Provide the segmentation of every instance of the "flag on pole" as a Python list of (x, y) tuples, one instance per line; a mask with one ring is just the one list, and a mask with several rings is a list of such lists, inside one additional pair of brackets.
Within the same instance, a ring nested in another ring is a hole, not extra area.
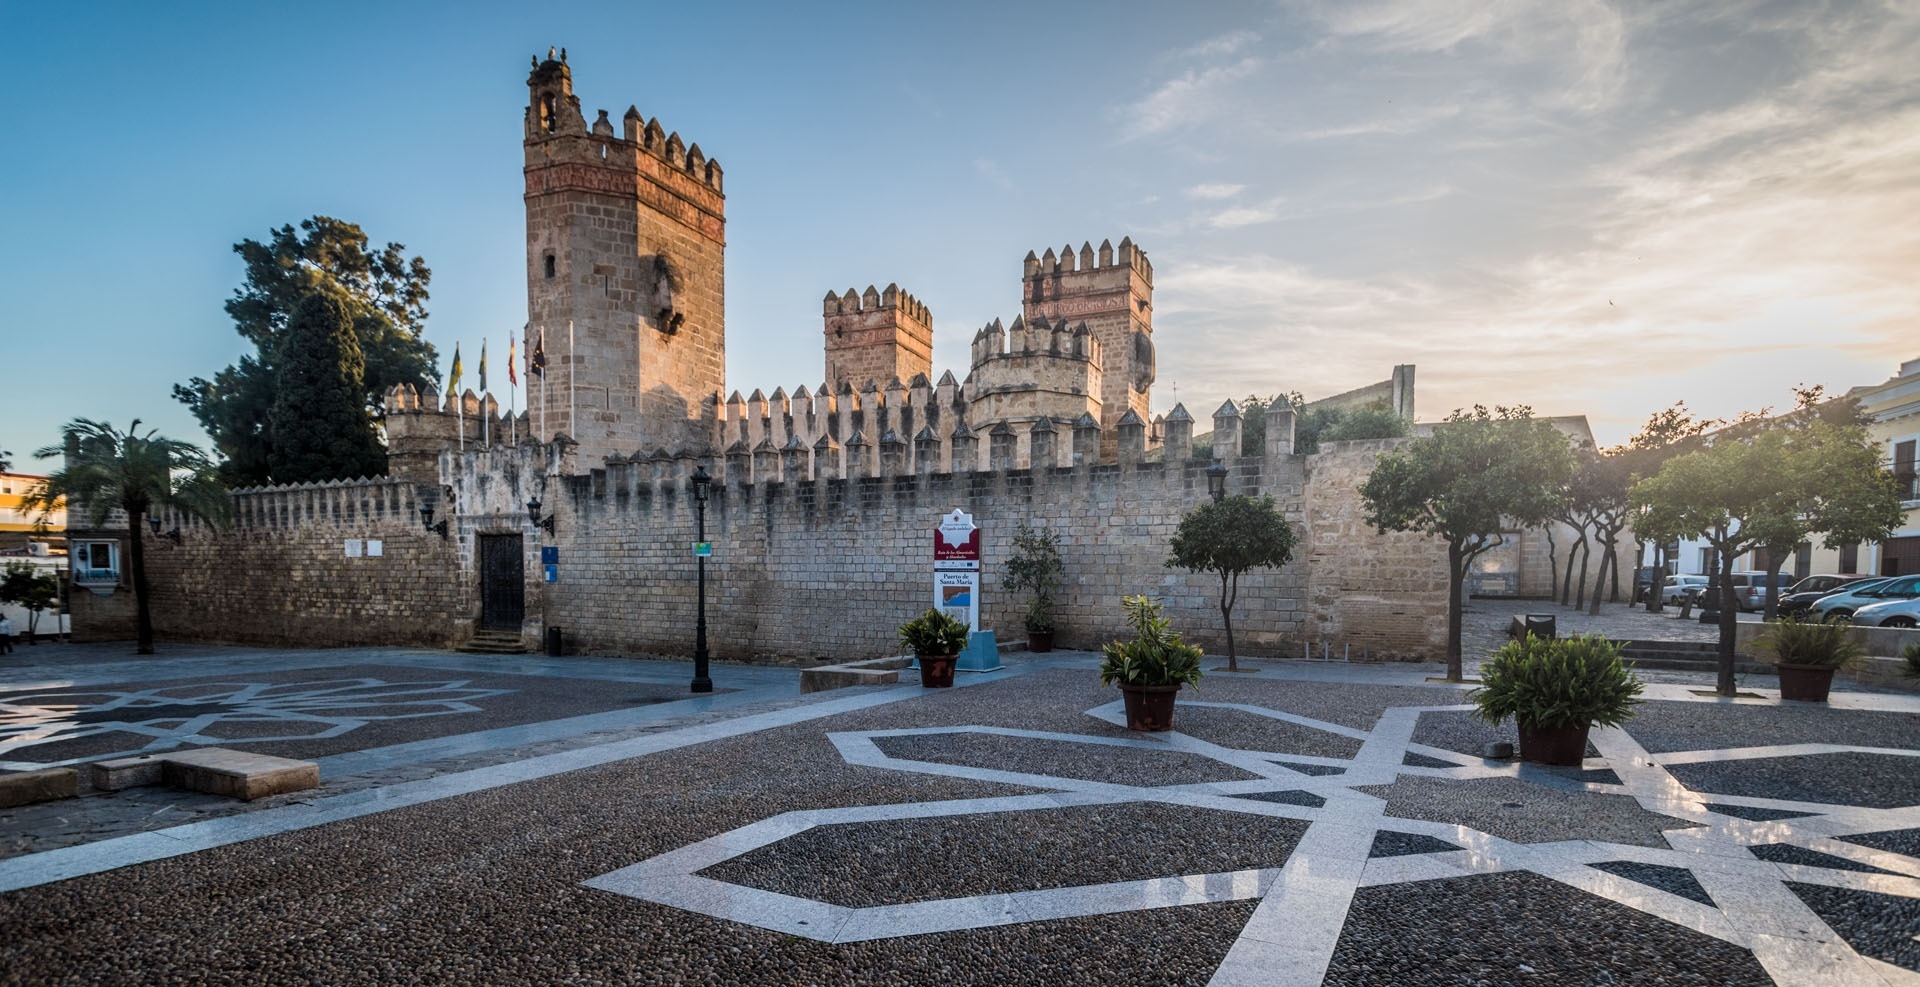
[(515, 364), (515, 357), (516, 347), (515, 342), (510, 336), (509, 347), (509, 353), (507, 370), (510, 386), (510, 388), (516, 386), (518, 379), (516, 375)]
[(544, 368), (546, 364), (546, 357), (544, 351), (544, 327), (541, 327), (533, 349), (528, 358), (528, 376), (544, 376)]
[(487, 344), (484, 338), (478, 368), (478, 384), (482, 394), (487, 393)]
[(464, 452), (464, 401), (460, 398), (459, 388), (462, 372), (462, 365), (458, 341), (451, 367), (449, 386), (449, 393), (452, 397), (456, 405), (457, 427), (460, 449)]

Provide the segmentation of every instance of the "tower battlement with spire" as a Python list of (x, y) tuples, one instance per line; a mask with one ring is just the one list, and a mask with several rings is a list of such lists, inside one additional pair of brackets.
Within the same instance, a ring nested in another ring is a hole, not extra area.
[(545, 355), (544, 374), (527, 379), (532, 424), (543, 439), (563, 432), (579, 443), (582, 454), (597, 457), (639, 446), (698, 446), (725, 382), (724, 254), (725, 240), (723, 173), (718, 162), (630, 106), (618, 136), (604, 109), (589, 127), (574, 89), (564, 48), (532, 63), (524, 125), (528, 306), (525, 352)]

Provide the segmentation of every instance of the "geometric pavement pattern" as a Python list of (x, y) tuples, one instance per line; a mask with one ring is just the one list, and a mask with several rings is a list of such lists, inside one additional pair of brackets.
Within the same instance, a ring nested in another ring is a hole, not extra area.
[[(1222, 901), (1257, 899), (1261, 902), (1211, 981), (1214, 985), (1318, 984), (1327, 971), (1356, 889), (1503, 872), (1530, 872), (1748, 950), (1778, 984), (1920, 984), (1920, 975), (1854, 949), (1870, 935), (1831, 927), (1792, 886), (1920, 900), (1920, 859), (1845, 840), (1859, 834), (1920, 829), (1920, 807), (1844, 805), (1695, 792), (1676, 780), (1666, 765), (1855, 753), (1917, 757), (1916, 751), (1810, 744), (1650, 754), (1620, 727), (1591, 731), (1606, 771), (1559, 772), (1531, 765), (1492, 762), (1411, 741), (1420, 713), (1470, 710), (1466, 705), (1389, 708), (1370, 731), (1246, 704), (1182, 702), (1186, 705), (1230, 709), (1358, 740), (1358, 754), (1345, 758), (1224, 747), (1177, 732), (1116, 738), (973, 726), (831, 733), (829, 737), (847, 763), (884, 769), (1008, 783), (1044, 790), (1041, 794), (794, 811), (765, 819), (582, 882), (588, 887), (823, 942), (849, 942)], [(1305, 821), (1308, 828), (1282, 866), (853, 907), (717, 880), (699, 872), (818, 827), (1120, 804), (1156, 803)], [(1391, 785), (1400, 775), (1455, 780), (1514, 778), (1562, 790), (1631, 796), (1643, 810), (1673, 819), (1662, 848), (1584, 839), (1522, 844), (1459, 824), (1386, 816), (1387, 801), (1358, 788)], [(876, 739), (976, 733), (1065, 744), (1182, 752), (1234, 769), (1235, 780), (1140, 785), (889, 756)], [(1120, 702), (1088, 710), (1090, 716), (1124, 726)], [(1868, 949), (1913, 967), (1914, 949)], [(1920, 926), (1897, 934), (1909, 948)]]
[[(133, 691), (85, 690), (0, 696), (0, 769), (29, 770), (172, 749), (189, 744), (212, 745), (337, 737), (374, 721), (406, 719), (481, 711), (472, 701), (505, 694), (514, 690), (468, 687), (468, 680), (392, 683), (377, 678), (363, 677), (304, 683), (227, 682), (164, 686)], [(4, 760), (5, 755), (28, 747), (114, 734), (149, 737), (143, 746), (46, 763)]]

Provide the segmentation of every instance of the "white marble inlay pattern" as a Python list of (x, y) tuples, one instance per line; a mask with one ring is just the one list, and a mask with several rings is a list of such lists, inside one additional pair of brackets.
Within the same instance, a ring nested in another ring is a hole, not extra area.
[[(141, 746), (58, 761), (37, 762), (0, 760), (0, 769), (28, 770), (174, 749), (188, 744), (224, 745), (333, 738), (364, 726), (369, 722), (480, 712), (474, 701), (506, 694), (514, 690), (471, 687), (467, 680), (390, 682), (373, 677), (297, 683), (231, 682), (161, 686), (131, 691), (95, 689), (0, 695), (0, 756), (40, 745), (118, 734), (150, 738)], [(231, 735), (218, 732), (225, 726), (242, 731)]]
[[(1665, 764), (1861, 751), (1915, 753), (1821, 744), (1650, 755), (1623, 729), (1593, 731), (1601, 757), (1587, 766), (1612, 768), (1620, 783), (1598, 783), (1530, 765), (1491, 762), (1411, 741), (1420, 714), (1468, 707), (1393, 707), (1368, 731), (1240, 703), (1193, 703), (1246, 712), (1362, 741), (1361, 751), (1347, 759), (1228, 748), (1177, 732), (1116, 739), (979, 725), (835, 733), (828, 737), (846, 762), (878, 768), (1027, 786), (1045, 794), (815, 810), (783, 814), (591, 879), (585, 886), (826, 942), (851, 942), (1229, 900), (1262, 901), (1211, 980), (1218, 987), (1318, 984), (1326, 974), (1356, 889), (1512, 871), (1528, 871), (1749, 950), (1779, 984), (1920, 984), (1920, 974), (1861, 956), (1786, 886), (1792, 881), (1920, 899), (1920, 860), (1835, 840), (1835, 836), (1920, 827), (1920, 806), (1883, 809), (1696, 793), (1668, 774)], [(1184, 874), (1090, 886), (985, 894), (853, 909), (701, 877), (695, 872), (815, 827), (859, 822), (1012, 813), (1076, 805), (1150, 802), (1305, 820), (1309, 829), (1281, 868), (1210, 874)], [(1581, 839), (1524, 845), (1457, 824), (1384, 816), (1385, 801), (1356, 788), (1389, 785), (1402, 775), (1458, 780), (1514, 778), (1556, 789), (1633, 797), (1644, 810), (1674, 818), (1666, 849)], [(1133, 785), (889, 756), (876, 738), (981, 734), (1139, 751), (1176, 751), (1210, 759), (1258, 777), (1234, 781)], [(1613, 860), (1684, 869), (1714, 898), (1711, 906), (1591, 866)], [(1750, 846), (1788, 844), (1895, 872), (1876, 874), (1760, 860)], [(1369, 858), (1374, 839), (1384, 832), (1434, 837), (1462, 849)], [(1708, 803), (1812, 813), (1793, 819), (1757, 821), (1711, 812)], [(1236, 796), (1300, 790), (1326, 799), (1320, 808)], [(1277, 761), (1341, 767), (1339, 775), (1306, 775)], [(1116, 702), (1087, 711), (1098, 720), (1121, 724), (1124, 715)], [(1413, 767), (1403, 763), (1409, 752), (1448, 762), (1452, 767)]]

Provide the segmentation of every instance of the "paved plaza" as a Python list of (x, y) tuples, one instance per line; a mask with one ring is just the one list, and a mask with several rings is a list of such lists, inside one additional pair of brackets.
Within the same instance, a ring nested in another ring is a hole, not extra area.
[(1704, 676), (1654, 675), (1639, 715), (1622, 729), (1597, 730), (1582, 768), (1549, 769), (1481, 758), (1484, 743), (1513, 737), (1470, 718), (1463, 690), (1430, 681), (1438, 666), (1266, 661), (1183, 692), (1174, 734), (1130, 734), (1092, 654), (1014, 655), (1000, 672), (961, 674), (959, 689), (872, 686), (801, 696), (793, 669), (715, 665), (716, 694), (689, 697), (684, 663), (375, 649), (297, 652), (179, 645), (133, 660), (122, 645), (29, 647), (0, 664), (0, 768), (15, 770), (155, 750), (214, 745), (318, 761), (323, 787), (248, 803), (152, 787), (0, 811), (0, 983), (1157, 984), (1920, 984), (1920, 696), (1840, 688), (1830, 706), (1781, 705), (1770, 678), (1743, 675), (1739, 701), (1707, 697)]

